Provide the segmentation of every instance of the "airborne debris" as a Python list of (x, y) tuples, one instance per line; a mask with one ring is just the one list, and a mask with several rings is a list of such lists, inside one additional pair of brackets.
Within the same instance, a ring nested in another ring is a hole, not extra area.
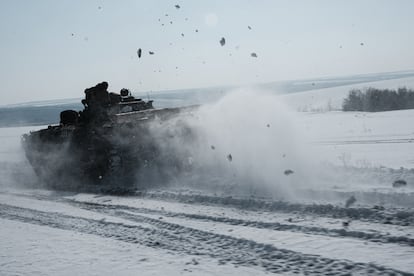
[(270, 124), (265, 125), (269, 128), (270, 128)]
[(228, 153), (227, 158), (230, 163), (232, 160), (233, 159), (231, 154), (229, 154)]
[(294, 171), (290, 169), (288, 169), (284, 171), (285, 176), (286, 175), (290, 175), (294, 173)]
[(181, 33), (181, 36), (184, 37), (184, 33)]
[(180, 9), (180, 5), (176, 4), (175, 7), (176, 9)]
[(151, 55), (154, 55), (154, 52), (153, 51), (149, 51), (150, 56)]
[(364, 43), (362, 42), (359, 44), (362, 46), (364, 46)]
[(344, 228), (345, 226), (345, 228), (349, 226), (351, 221), (350, 220), (348, 221), (343, 221), (342, 224)]
[(222, 37), (220, 41), (220, 45), (223, 46), (225, 45), (226, 41), (224, 37)]
[(141, 58), (142, 53), (142, 49), (140, 47), (137, 51), (138, 58)]
[(252, 52), (254, 53), (251, 53), (251, 57), (257, 58), (258, 57), (256, 53)]
[(211, 145), (211, 149), (214, 150), (215, 150), (215, 146), (213, 145)]
[(407, 185), (407, 182), (406, 181), (402, 179), (397, 179), (399, 180), (395, 180), (392, 185), (395, 188), (399, 188)]
[(198, 29), (196, 29), (195, 32), (198, 32)]
[(347, 199), (345, 203), (345, 207), (347, 208), (354, 204), (356, 201), (356, 199), (353, 195)]
[(251, 26), (248, 26), (248, 29), (251, 30), (252, 29)]

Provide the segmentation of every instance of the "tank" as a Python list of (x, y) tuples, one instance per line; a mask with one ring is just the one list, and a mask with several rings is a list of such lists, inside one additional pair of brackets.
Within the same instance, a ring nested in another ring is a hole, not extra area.
[(83, 191), (94, 191), (112, 193), (125, 193), (160, 183), (185, 169), (188, 158), (184, 153), (167, 146), (172, 138), (191, 139), (191, 131), (180, 118), (193, 112), (198, 107), (194, 106), (175, 108), (166, 108), (158, 109), (153, 107), (153, 101), (146, 101), (133, 97), (128, 89), (123, 89), (118, 93), (108, 93), (108, 82), (102, 82), (93, 87), (85, 89), (85, 98), (81, 101), (85, 108), (81, 111), (69, 110), (62, 111), (60, 115), (60, 123), (22, 136), (22, 143), (27, 159), (33, 168), (41, 183), (55, 189)]

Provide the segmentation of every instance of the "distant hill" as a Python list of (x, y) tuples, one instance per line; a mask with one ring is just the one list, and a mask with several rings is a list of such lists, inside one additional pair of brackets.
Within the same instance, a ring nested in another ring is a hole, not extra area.
[[(69, 99), (33, 102), (4, 106), (0, 106), (0, 127), (55, 124), (59, 122), (59, 115), (61, 111), (68, 109), (79, 110), (83, 109), (80, 98), (78, 99)], [(382, 73), (347, 76), (287, 81), (255, 84), (250, 86), (251, 87), (262, 89), (279, 94), (288, 94), (335, 87), (347, 86), (357, 84), (371, 83), (377, 81), (381, 81), (414, 77), (414, 71), (402, 71), (398, 72)], [(154, 106), (158, 108), (169, 107), (186, 106), (196, 104), (203, 104), (216, 101), (232, 90), (238, 87), (224, 86), (222, 87), (198, 88), (192, 89), (172, 90), (160, 91), (148, 93), (134, 93), (134, 96), (146, 99), (148, 97), (154, 101)]]
[(24, 105), (22, 106), (6, 107), (0, 108), (0, 127), (22, 126), (33, 125), (42, 125), (59, 123), (60, 118), (59, 117), (60, 112), (67, 109), (81, 110), (82, 108), (81, 102), (78, 104), (72, 103), (70, 104), (63, 104), (40, 106), (28, 106)]

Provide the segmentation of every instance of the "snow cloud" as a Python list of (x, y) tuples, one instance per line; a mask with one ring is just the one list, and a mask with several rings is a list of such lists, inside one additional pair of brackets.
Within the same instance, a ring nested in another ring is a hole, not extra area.
[(305, 183), (309, 182), (310, 165), (308, 152), (299, 130), (295, 126), (296, 113), (292, 111), (273, 94), (253, 89), (246, 88), (233, 91), (229, 93), (216, 103), (203, 106), (196, 112), (185, 118), (180, 118), (192, 132), (192, 140), (177, 139), (170, 141), (166, 147), (174, 148), (177, 152), (182, 153), (191, 165), (191, 170), (180, 180), (195, 186), (216, 188), (222, 191), (234, 190), (235, 192), (261, 194), (270, 194), (285, 196), (292, 195), (294, 188), (300, 188)]

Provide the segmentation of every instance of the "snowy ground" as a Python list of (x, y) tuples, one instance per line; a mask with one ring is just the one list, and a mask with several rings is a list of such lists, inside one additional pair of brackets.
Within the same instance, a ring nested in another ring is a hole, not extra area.
[[(20, 148), (20, 135), (38, 127), (0, 128), (0, 275), (186, 275), (253, 275), (270, 274), (289, 275), (296, 274), (319, 275), (413, 275), (414, 269), (414, 142), (414, 110), (374, 113), (328, 111), (297, 113), (292, 120), (306, 147), (306, 156), (312, 156), (310, 172), (290, 162), (294, 174), (289, 176), (282, 175), (280, 185), (289, 185), (289, 196), (272, 193), (260, 193), (260, 189), (243, 187), (214, 180), (216, 184), (203, 186), (189, 183), (185, 186), (177, 184), (124, 197), (93, 194), (66, 193), (35, 188), (37, 184)], [(329, 95), (340, 95), (338, 87), (311, 92), (292, 94), (297, 99), (302, 94), (302, 101)], [(392, 182), (401, 178), (407, 181), (407, 187), (393, 188)], [(353, 195), (357, 201), (347, 207), (345, 203)], [(237, 153), (232, 164), (237, 165)], [(306, 178), (294, 178), (300, 174)]]
[(195, 193), (156, 191), (137, 197), (119, 197), (88, 194), (67, 195), (44, 191), (28, 190), (7, 190), (0, 194), (0, 218), (2, 225), (0, 232), (2, 249), (0, 257), (2, 275), (29, 274), (56, 275), (90, 274), (94, 275), (111, 274), (126, 275), (183, 274), (192, 272), (198, 275), (236, 274), (257, 275), (269, 272), (281, 274), (304, 273), (319, 275), (326, 274), (339, 275), (353, 272), (360, 275), (401, 274), (414, 271), (413, 260), (414, 254), (414, 212), (407, 210), (378, 209), (365, 207), (346, 208), (329, 205), (283, 204), (279, 202), (269, 202), (265, 205), (259, 200), (240, 199), (236, 201), (221, 197), (206, 197), (201, 201)]

